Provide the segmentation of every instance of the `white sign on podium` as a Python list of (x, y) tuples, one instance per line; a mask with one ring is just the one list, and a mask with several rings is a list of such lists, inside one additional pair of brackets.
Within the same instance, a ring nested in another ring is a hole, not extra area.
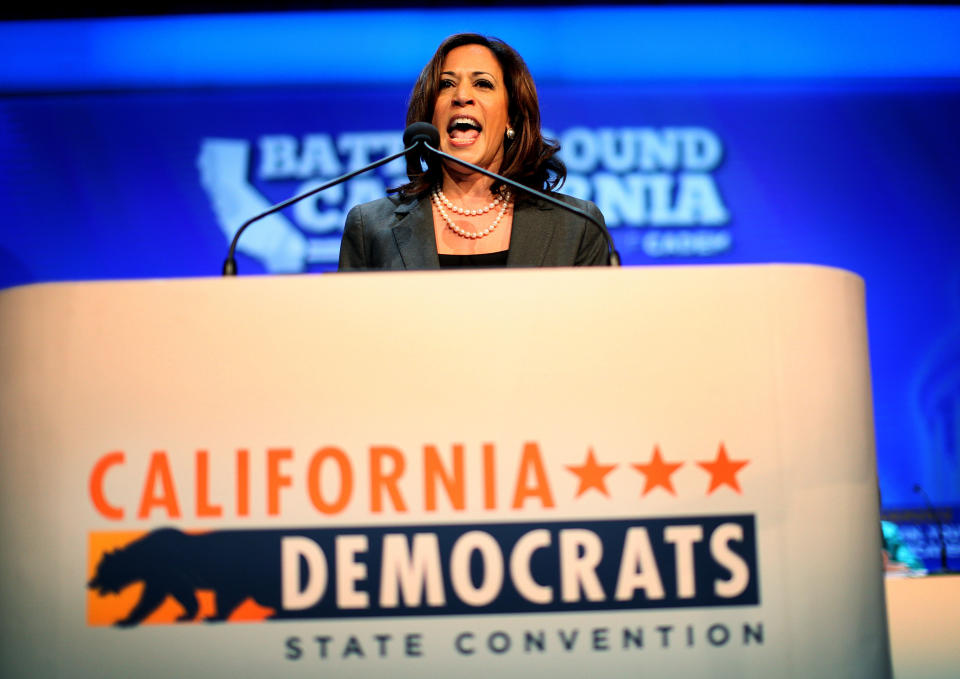
[(37, 285), (0, 292), (0, 675), (49, 677), (432, 676), (482, 677), (537, 672), (557, 676), (890, 677), (882, 582), (863, 281), (845, 272), (803, 265), (680, 268), (437, 272)]

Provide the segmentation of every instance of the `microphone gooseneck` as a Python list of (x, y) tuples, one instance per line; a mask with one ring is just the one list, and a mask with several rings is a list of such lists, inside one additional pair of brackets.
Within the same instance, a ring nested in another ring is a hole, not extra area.
[(567, 204), (547, 194), (530, 188), (510, 179), (463, 160), (439, 150), (440, 134), (435, 126), (426, 122), (417, 122), (408, 126), (403, 133), (403, 150), (337, 178), (320, 186), (276, 204), (245, 222), (235, 232), (222, 267), (222, 277), (236, 276), (237, 270), (235, 255), (240, 237), (244, 231), (254, 223), (291, 205), (361, 174), (381, 166), (416, 150), (424, 150), (485, 175), (584, 218), (597, 226), (606, 241), (608, 252), (608, 266), (620, 266), (620, 260), (611, 236), (604, 224), (585, 211)]
[(616, 250), (611, 234), (604, 224), (585, 211), (567, 204), (560, 200), (543, 192), (533, 189), (513, 180), (448, 154), (438, 149), (440, 135), (436, 127), (429, 123), (421, 122), (410, 125), (404, 135), (405, 144), (408, 139), (408, 133), (410, 141), (420, 143), (428, 150), (438, 156), (495, 179), (516, 189), (550, 203), (579, 216), (584, 218), (597, 226), (605, 240), (608, 251), (608, 266), (620, 266), (620, 259), (619, 254)]
[[(291, 205), (361, 174), (381, 166), (405, 155), (433, 137), (429, 136), (429, 130), (424, 130), (423, 126), (431, 127), (439, 140), (439, 134), (434, 127), (426, 123), (415, 123), (406, 129), (403, 136), (403, 141), (405, 148), (401, 151), (344, 175), (313, 189), (276, 204), (245, 222), (237, 229), (229, 247), (228, 253), (222, 267), (222, 276), (227, 277), (237, 275), (237, 268), (235, 254), (240, 235), (254, 223)], [(408, 136), (415, 136), (415, 141), (408, 143)]]

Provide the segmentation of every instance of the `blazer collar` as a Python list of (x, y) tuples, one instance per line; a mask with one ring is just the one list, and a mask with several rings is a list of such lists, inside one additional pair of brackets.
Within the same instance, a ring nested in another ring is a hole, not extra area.
[[(400, 202), (394, 210), (395, 225), (391, 228), (406, 269), (439, 269), (431, 203), (427, 197)], [(515, 206), (507, 267), (521, 267), (542, 266), (556, 229), (555, 221), (552, 217), (553, 205), (538, 201), (522, 201)]]
[(547, 203), (535, 199), (535, 202), (523, 201), (515, 205), (509, 252), (507, 262), (507, 267), (535, 267), (543, 265), (556, 228), (555, 220), (552, 216), (553, 207)]
[(397, 223), (391, 228), (406, 270), (439, 269), (439, 263), (431, 207), (428, 199), (422, 198), (399, 203), (393, 212)]

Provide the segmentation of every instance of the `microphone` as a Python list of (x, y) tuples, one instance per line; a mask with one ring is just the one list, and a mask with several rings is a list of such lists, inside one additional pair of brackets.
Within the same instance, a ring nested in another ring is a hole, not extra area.
[[(236, 248), (241, 234), (251, 225), (257, 221), (302, 200), (368, 171), (372, 170), (407, 154), (428, 141), (439, 143), (439, 133), (434, 126), (424, 123), (414, 123), (407, 128), (403, 135), (404, 150), (337, 178), (320, 186), (282, 202), (274, 205), (243, 223), (237, 230), (230, 244), (227, 256), (222, 267), (222, 277), (234, 276), (238, 273), (235, 258)], [(423, 128), (432, 128), (432, 137), (429, 130)]]
[(429, 123), (419, 122), (409, 126), (404, 134), (404, 143), (408, 142), (408, 134), (411, 143), (416, 142), (435, 154), (441, 157), (495, 179), (501, 182), (586, 219), (596, 225), (605, 239), (608, 250), (608, 266), (620, 266), (620, 258), (613, 241), (611, 234), (605, 225), (585, 211), (567, 204), (562, 201), (547, 194), (533, 189), (513, 180), (490, 171), (446, 153), (436, 148), (439, 144), (440, 135), (436, 127)]
[(424, 122), (415, 122), (407, 127), (403, 135), (403, 146), (410, 148), (417, 147), (407, 155), (408, 169), (412, 165), (422, 172), (422, 164), (426, 156), (426, 144), (438, 147), (440, 138), (438, 129), (430, 123)]
[(440, 139), (440, 135), (438, 129), (432, 124), (425, 122), (415, 122), (407, 127), (403, 135), (403, 146), (410, 147), (417, 144), (423, 143), (435, 146), (439, 145)]
[(921, 494), (925, 501), (928, 513), (934, 520), (937, 524), (940, 549), (940, 556), (942, 572), (947, 573), (948, 569), (947, 547), (943, 531), (943, 525), (939, 515), (936, 511), (929, 497), (920, 484), (916, 483), (913, 487), (914, 493)]

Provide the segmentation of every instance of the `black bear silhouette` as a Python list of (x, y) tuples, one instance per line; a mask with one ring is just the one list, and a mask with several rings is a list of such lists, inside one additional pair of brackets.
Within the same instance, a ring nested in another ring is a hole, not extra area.
[(207, 589), (215, 592), (216, 613), (206, 621), (224, 621), (246, 598), (252, 598), (260, 605), (280, 610), (280, 537), (276, 534), (253, 531), (226, 531), (192, 535), (170, 528), (156, 530), (120, 549), (104, 554), (88, 587), (102, 594), (116, 593), (136, 582), (143, 582), (145, 586), (138, 602), (127, 616), (115, 624), (123, 627), (137, 625), (159, 608), (169, 594), (184, 608), (184, 613), (176, 619), (181, 622), (195, 619), (199, 609), (195, 589)]

